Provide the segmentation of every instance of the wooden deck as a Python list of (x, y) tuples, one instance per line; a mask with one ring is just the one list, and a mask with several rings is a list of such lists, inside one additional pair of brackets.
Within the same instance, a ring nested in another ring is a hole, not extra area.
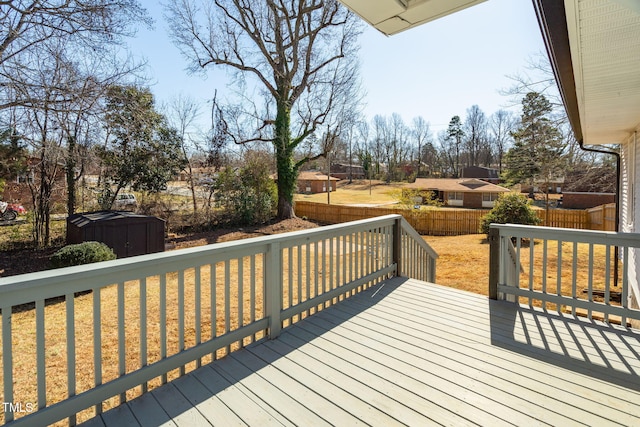
[(580, 319), (532, 310), (509, 303), (489, 300), (485, 297), (412, 280), (396, 278), (283, 330), (279, 339), (255, 344), (101, 415), (84, 425), (130, 426), (273, 425), (381, 425), (491, 425), (638, 425), (640, 421), (640, 334)]

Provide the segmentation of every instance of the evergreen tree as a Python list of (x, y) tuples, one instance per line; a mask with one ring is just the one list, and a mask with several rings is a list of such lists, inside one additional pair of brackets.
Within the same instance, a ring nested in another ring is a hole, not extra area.
[[(110, 207), (121, 189), (131, 185), (134, 190), (156, 193), (165, 189), (167, 182), (180, 172), (186, 163), (181, 150), (181, 140), (176, 130), (168, 126), (164, 117), (155, 110), (153, 96), (148, 89), (141, 89), (131, 86), (113, 86), (107, 93), (106, 120), (109, 138), (106, 145), (98, 150), (98, 154), (102, 161), (104, 168), (105, 188), (101, 203), (103, 207)], [(115, 191), (112, 191), (111, 185), (115, 186)]]
[(448, 127), (446, 136), (451, 149), (447, 156), (450, 158), (454, 178), (458, 178), (460, 175), (460, 152), (462, 147), (464, 132), (460, 117), (456, 115), (451, 120)]
[(549, 117), (553, 107), (544, 95), (534, 92), (529, 92), (522, 101), (522, 113), (520, 126), (511, 133), (514, 140), (514, 145), (507, 153), (505, 157), (506, 166), (502, 178), (509, 184), (525, 183), (533, 186), (535, 181), (540, 184), (544, 192), (548, 193), (549, 184), (556, 178), (562, 175), (565, 166), (563, 156), (564, 146), (561, 134)]

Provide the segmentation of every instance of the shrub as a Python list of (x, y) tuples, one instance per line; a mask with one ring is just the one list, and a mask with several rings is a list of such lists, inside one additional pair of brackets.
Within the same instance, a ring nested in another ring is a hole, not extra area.
[(226, 222), (241, 225), (251, 225), (264, 223), (273, 217), (277, 204), (277, 191), (275, 183), (271, 178), (266, 164), (255, 158), (247, 156), (245, 160), (245, 166), (237, 169), (227, 168), (220, 172), (213, 185), (215, 192), (214, 198), (216, 207), (223, 209), (226, 216)]
[(517, 193), (505, 193), (499, 197), (491, 211), (481, 219), (481, 223), (479, 232), (486, 234), (488, 236), (491, 223), (495, 223), (504, 224), (509, 223), (527, 225), (538, 225), (541, 221), (531, 207), (530, 202), (525, 196)]
[(85, 264), (116, 259), (116, 256), (112, 249), (100, 242), (90, 241), (77, 244), (68, 245), (59, 250), (52, 255), (50, 261), (54, 268), (58, 268)]

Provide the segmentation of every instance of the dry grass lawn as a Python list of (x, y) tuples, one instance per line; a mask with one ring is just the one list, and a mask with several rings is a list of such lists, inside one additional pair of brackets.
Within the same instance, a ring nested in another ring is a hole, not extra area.
[[(407, 184), (399, 183), (394, 183), (388, 184), (382, 181), (374, 180), (371, 183), (367, 180), (354, 180), (350, 185), (347, 180), (338, 182), (336, 191), (330, 193), (330, 203), (338, 205), (369, 204), (373, 205), (394, 203), (398, 201), (397, 195), (401, 188)], [(295, 200), (306, 201), (320, 203), (327, 203), (327, 193), (318, 193), (316, 194), (295, 194)]]

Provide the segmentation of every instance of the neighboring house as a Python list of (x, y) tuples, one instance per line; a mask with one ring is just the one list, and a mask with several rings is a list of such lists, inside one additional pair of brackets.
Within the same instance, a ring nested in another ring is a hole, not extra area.
[[(640, 199), (640, 142), (637, 135), (640, 130), (640, 12), (640, 0), (532, 0), (550, 61), (574, 135), (581, 147), (598, 147), (603, 151), (611, 151), (607, 145), (619, 146), (618, 195), (618, 230), (625, 232), (640, 233), (640, 212), (635, 201)], [(447, 15), (483, 1), (459, 0), (416, 2), (381, 0), (374, 2), (359, 0), (340, 0), (346, 5), (383, 33), (390, 35)], [(640, 251), (635, 249), (629, 258), (633, 265), (629, 266), (629, 282), (636, 307), (640, 296)]]
[(580, 192), (569, 192), (565, 191), (562, 195), (562, 202), (561, 207), (567, 209), (587, 209), (606, 204), (615, 203), (615, 193)]
[(311, 194), (327, 192), (328, 183), (330, 183), (329, 191), (335, 191), (338, 179), (333, 177), (329, 177), (321, 172), (315, 171), (304, 171), (299, 173), (297, 180), (299, 193)]
[[(10, 202), (19, 203), (26, 207), (28, 210), (33, 209), (33, 203), (30, 185), (38, 186), (38, 182), (39, 177), (38, 170), (41, 160), (36, 157), (29, 157), (27, 160), (27, 171), (23, 174), (21, 174), (6, 181), (4, 191), (0, 199)], [(66, 180), (64, 164), (60, 162), (57, 165), (56, 173), (52, 185), (52, 201), (63, 203), (66, 199)]]
[(562, 194), (562, 207), (569, 209), (587, 209), (606, 204), (615, 203), (616, 189), (616, 171), (612, 168), (605, 168), (599, 167), (586, 170), (573, 171), (566, 176)]
[(462, 171), (462, 178), (476, 178), (495, 184), (499, 184), (499, 173), (497, 169), (485, 167), (474, 166), (465, 167)]
[(419, 178), (413, 183), (404, 187), (418, 190), (425, 197), (427, 192), (432, 192), (433, 196), (443, 203), (448, 206), (470, 208), (491, 208), (501, 193), (509, 192), (509, 189), (478, 179), (469, 179), (465, 178), (455, 179), (437, 179)]
[(331, 166), (331, 176), (332, 176), (341, 180), (346, 179), (361, 179), (365, 178), (365, 172), (363, 167), (358, 165), (353, 165), (341, 163), (332, 163)]

